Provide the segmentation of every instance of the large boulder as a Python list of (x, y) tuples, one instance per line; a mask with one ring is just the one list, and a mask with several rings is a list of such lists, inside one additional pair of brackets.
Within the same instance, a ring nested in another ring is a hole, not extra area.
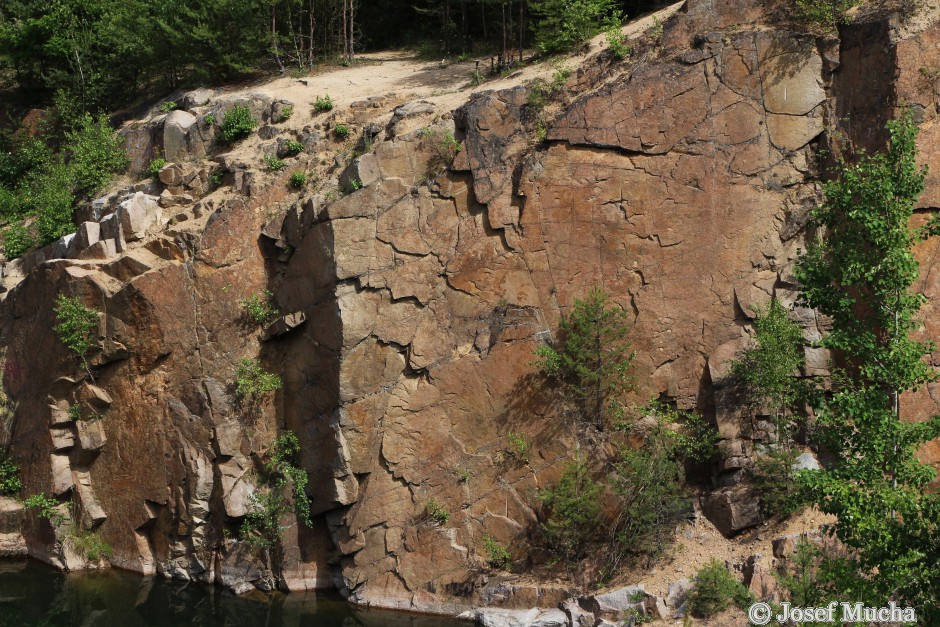
[(209, 105), (215, 95), (214, 90), (203, 88), (198, 88), (184, 94), (180, 100), (179, 105), (181, 109), (188, 111), (195, 108)]
[(129, 199), (121, 203), (116, 213), (124, 239), (129, 242), (142, 239), (152, 225), (161, 219), (162, 215), (157, 198), (143, 193), (139, 192)]
[(711, 523), (726, 537), (730, 537), (742, 530), (758, 524), (763, 521), (759, 500), (759, 493), (753, 488), (744, 484), (716, 491), (703, 498), (702, 511)]
[(178, 162), (189, 160), (195, 156), (191, 152), (188, 137), (190, 130), (196, 123), (196, 117), (191, 113), (179, 110), (175, 110), (168, 114), (164, 123), (163, 137), (164, 141), (164, 154), (167, 161)]

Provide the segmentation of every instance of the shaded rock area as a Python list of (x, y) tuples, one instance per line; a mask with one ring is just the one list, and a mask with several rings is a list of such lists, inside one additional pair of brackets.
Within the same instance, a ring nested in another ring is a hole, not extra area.
[[(514, 563), (538, 569), (548, 561), (537, 549), (539, 490), (556, 481), (579, 436), (531, 365), (533, 349), (552, 338), (562, 314), (595, 284), (631, 315), (638, 400), (658, 397), (712, 419), (721, 434), (721, 460), (697, 484), (699, 510), (727, 537), (763, 521), (758, 497), (747, 481), (755, 450), (776, 441), (770, 420), (742, 409), (727, 365), (750, 341), (754, 305), (797, 299), (792, 264), (807, 235), (808, 211), (819, 198), (818, 153), (847, 110), (868, 116), (843, 129), (858, 142), (878, 142), (873, 130), (903, 102), (913, 102), (925, 122), (924, 158), (934, 162), (940, 91), (919, 81), (919, 67), (939, 63), (940, 26), (931, 21), (915, 32), (889, 20), (843, 28), (841, 42), (760, 24), (777, 9), (774, 2), (690, 0), (665, 26), (661, 48), (599, 76), (588, 66), (577, 79), (584, 88), (537, 140), (526, 86), (476, 93), (458, 110), (438, 112), (431, 103), (378, 96), (297, 129), (281, 123), (287, 104), (259, 93), (192, 92), (181, 97), (182, 109), (129, 125), (122, 131), (134, 174), (147, 174), (152, 159), (166, 158), (156, 176), (114, 191), (83, 207), (76, 233), (3, 266), (0, 338), (5, 357), (3, 388), (17, 409), (0, 430), (26, 480), (26, 494), (42, 493), (72, 505), (73, 525), (108, 542), (113, 566), (246, 590), (335, 588), (355, 603), (463, 616), (486, 625), (600, 625), (634, 611), (658, 618), (683, 617), (690, 583), (685, 578), (657, 596), (638, 586), (585, 597), (577, 587), (488, 572), (482, 538), (489, 536), (510, 549)], [(278, 565), (253, 552), (237, 535), (258, 490), (264, 456), (284, 428), (298, 435), (313, 520), (309, 527), (287, 516)], [(62, 540), (63, 529), (0, 500), (0, 554), (28, 554), (69, 569), (92, 567)], [(82, 363), (50, 333), (58, 293), (76, 296), (99, 313), (98, 345)], [(242, 359), (253, 359), (283, 379), (283, 388), (250, 407), (234, 393), (235, 371)], [(237, 103), (248, 107), (261, 127), (249, 149), (219, 144), (217, 122)], [(807, 343), (807, 377), (827, 374), (829, 355), (810, 346), (827, 324), (812, 311), (796, 309)], [(892, 78), (862, 99), (854, 99), (872, 47), (885, 57)], [(741, 567), (746, 586), (772, 597), (771, 556), (755, 557)], [(238, 302), (269, 290), (279, 312), (262, 325), (249, 324)], [(935, 242), (920, 247), (923, 292), (938, 302)], [(913, 419), (937, 408), (935, 385), (902, 404)], [(532, 446), (525, 464), (507, 454), (508, 432), (525, 433)], [(286, 184), (290, 171), (316, 172), (317, 183), (297, 191)], [(262, 156), (280, 151), (291, 164), (284, 172), (267, 172)], [(328, 134), (338, 119), (357, 129), (348, 146)], [(940, 336), (932, 304), (925, 313), (925, 338)], [(450, 515), (437, 525), (424, 512), (432, 499)], [(940, 188), (929, 178), (922, 214), (932, 210)], [(304, 144), (304, 153), (286, 157), (283, 138)], [(807, 451), (800, 464), (819, 463)]]

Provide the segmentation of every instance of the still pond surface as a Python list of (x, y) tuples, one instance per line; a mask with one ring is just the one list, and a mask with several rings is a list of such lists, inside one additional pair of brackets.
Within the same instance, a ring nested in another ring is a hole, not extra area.
[(167, 580), (159, 577), (145, 577), (117, 570), (94, 573), (65, 574), (35, 561), (0, 561), (0, 627), (41, 626), (124, 627), (160, 626), (239, 627), (469, 627), (470, 623), (439, 617), (354, 608), (335, 596), (320, 594), (263, 595), (259, 593), (238, 597), (217, 586)]

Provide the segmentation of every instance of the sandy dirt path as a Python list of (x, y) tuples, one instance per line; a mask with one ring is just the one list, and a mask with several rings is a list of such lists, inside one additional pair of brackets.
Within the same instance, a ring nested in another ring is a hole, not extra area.
[[(526, 66), (503, 77), (488, 80), (477, 86), (472, 85), (471, 76), (479, 60), (482, 71), (488, 71), (490, 64), (489, 57), (481, 57), (466, 62), (430, 61), (417, 59), (411, 52), (389, 51), (363, 54), (359, 56), (362, 63), (347, 67), (329, 67), (300, 78), (282, 76), (239, 91), (247, 91), (265, 93), (273, 98), (289, 100), (300, 106), (312, 104), (318, 96), (330, 95), (338, 109), (344, 109), (354, 102), (377, 96), (396, 95), (396, 100), (405, 101), (421, 99), (431, 102), (441, 108), (455, 108), (467, 100), (473, 92), (511, 87), (538, 78), (550, 78), (559, 64), (575, 69), (588, 57), (597, 54), (606, 47), (605, 35), (598, 35), (582, 53)], [(664, 21), (681, 7), (684, 2), (678, 2), (666, 8), (625, 25), (622, 29), (628, 40), (637, 38), (654, 26), (655, 20)]]

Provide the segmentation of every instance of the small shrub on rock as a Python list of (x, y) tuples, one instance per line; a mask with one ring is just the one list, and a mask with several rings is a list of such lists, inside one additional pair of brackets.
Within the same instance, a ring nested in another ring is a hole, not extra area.
[(760, 492), (760, 500), (765, 516), (787, 515), (799, 509), (799, 492), (793, 467), (799, 456), (799, 451), (791, 449), (775, 449), (762, 456), (756, 457), (755, 464), (752, 472), (755, 485)]
[(87, 354), (98, 345), (97, 336), (99, 321), (98, 312), (85, 306), (79, 297), (67, 297), (60, 293), (56, 299), (53, 309), (59, 322), (53, 328), (60, 341), (84, 362)]
[(225, 141), (231, 143), (243, 139), (251, 134), (256, 126), (256, 123), (252, 116), (250, 109), (244, 105), (236, 105), (225, 114), (221, 126), (222, 135)]
[(292, 509), (299, 522), (309, 527), (312, 523), (310, 517), (310, 501), (306, 493), (308, 475), (299, 465), (300, 444), (297, 437), (292, 431), (287, 431), (276, 439), (264, 464), (264, 484), (259, 491), (251, 495), (252, 508), (243, 521), (240, 531), (241, 538), (255, 549), (266, 549), (274, 545), (282, 535), (281, 518)]
[(101, 558), (110, 559), (113, 554), (113, 548), (101, 538), (96, 532), (86, 531), (80, 528), (77, 524), (73, 523), (65, 533), (65, 541), (80, 555), (90, 562), (98, 562)]
[(333, 130), (335, 136), (341, 139), (345, 140), (350, 136), (351, 132), (350, 128), (344, 124), (336, 124)]
[(247, 317), (257, 324), (263, 326), (275, 319), (279, 314), (279, 310), (273, 303), (273, 294), (268, 290), (264, 290), (263, 292), (255, 293), (245, 299), (238, 300), (238, 303)]
[(631, 388), (631, 379), (628, 373), (635, 356), (627, 337), (629, 330), (629, 316), (621, 307), (611, 302), (607, 293), (595, 285), (583, 300), (575, 298), (570, 313), (563, 315), (559, 325), (559, 340), (553, 345), (541, 345), (535, 350), (536, 363), (542, 373), (559, 385), (567, 397), (580, 406), (582, 418), (592, 422), (600, 432), (605, 429), (618, 399)]
[(846, 12), (860, 2), (860, 0), (796, 0), (796, 18), (805, 23), (822, 27), (826, 29), (833, 29), (840, 23), (844, 22), (846, 18)]
[(3, 248), (5, 257), (9, 260), (15, 259), (21, 256), (36, 245), (36, 240), (25, 225), (21, 222), (13, 222), (7, 229), (3, 231)]
[(432, 497), (426, 504), (425, 508), (425, 512), (429, 520), (438, 525), (444, 525), (449, 521), (450, 515), (445, 506)]
[(689, 601), (689, 610), (693, 615), (704, 618), (708, 618), (725, 610), (733, 604), (743, 608), (747, 606), (752, 599), (750, 592), (732, 574), (721, 562), (714, 558), (699, 571), (695, 577)]
[(510, 431), (507, 437), (509, 446), (509, 453), (518, 460), (526, 464), (529, 462), (529, 458), (530, 442), (525, 434), (518, 433)]
[(606, 40), (608, 48), (616, 59), (622, 60), (630, 56), (632, 52), (632, 48), (626, 44), (626, 37), (618, 26), (614, 26), (607, 31), (606, 36)]
[(66, 133), (65, 151), (70, 155), (69, 166), (72, 172), (74, 182), (79, 191), (86, 194), (94, 194), (104, 188), (114, 174), (124, 171), (129, 163), (126, 153), (122, 147), (123, 140), (111, 128), (106, 116), (102, 115), (96, 118), (86, 113), (77, 123), (74, 130)]
[(488, 565), (492, 568), (499, 569), (504, 569), (509, 565), (511, 558), (510, 552), (501, 544), (489, 535), (487, 533), (483, 538), (484, 552), (485, 552)]
[(273, 155), (269, 155), (264, 159), (266, 166), (269, 171), (274, 172), (278, 171), (284, 168), (286, 164), (284, 160), (280, 159)]
[(0, 452), (0, 494), (8, 496), (12, 496), (17, 494), (22, 489), (23, 485), (19, 475), (19, 469), (5, 453)]
[(278, 375), (265, 371), (258, 360), (245, 358), (240, 362), (236, 372), (235, 392), (242, 400), (255, 401), (265, 394), (280, 389), (282, 385), (282, 380)]
[(318, 113), (326, 112), (332, 110), (334, 106), (334, 102), (329, 94), (324, 96), (316, 98), (314, 105), (314, 110)]
[(275, 121), (275, 123), (281, 123), (285, 122), (289, 120), (293, 113), (293, 105), (288, 105), (283, 107), (280, 114)]
[(148, 171), (153, 178), (156, 179), (158, 178), (160, 170), (167, 164), (166, 160), (162, 158), (158, 158), (150, 161), (148, 167)]
[(306, 173), (300, 171), (296, 171), (291, 174), (289, 181), (289, 187), (296, 189), (300, 189), (306, 186), (307, 181), (307, 177)]
[(594, 539), (601, 526), (601, 511), (598, 498), (602, 488), (590, 475), (586, 464), (579, 460), (567, 465), (558, 483), (540, 492), (539, 497), (547, 511), (546, 519), (540, 527), (547, 546), (558, 559), (571, 563), (583, 557), (588, 544)]
[(46, 519), (56, 526), (64, 522), (65, 517), (58, 508), (59, 502), (53, 498), (48, 497), (44, 494), (36, 494), (23, 500), (22, 505), (27, 509), (38, 509), (40, 518)]

